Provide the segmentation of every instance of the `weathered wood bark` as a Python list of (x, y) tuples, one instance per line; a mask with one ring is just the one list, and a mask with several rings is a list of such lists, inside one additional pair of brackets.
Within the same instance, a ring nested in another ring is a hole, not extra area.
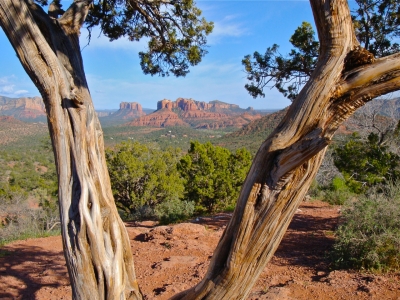
[(243, 187), (233, 216), (222, 237), (214, 254), (206, 276), (198, 285), (173, 297), (173, 299), (245, 299), (262, 271), (275, 252), (299, 204), (303, 199), (322, 161), (326, 148), (339, 125), (366, 102), (380, 95), (400, 89), (400, 54), (375, 60), (368, 52), (360, 48), (353, 31), (353, 26), (346, 0), (311, 0), (312, 7), (321, 45), (321, 51), (316, 69), (311, 78), (289, 109), (286, 116), (277, 128), (262, 145), (257, 154)]
[(64, 250), (72, 286), (74, 299), (142, 299), (136, 280), (132, 256), (127, 233), (115, 207), (105, 161), (102, 131), (94, 109), (85, 77), (78, 39), (80, 29), (88, 11), (91, 1), (75, 1), (62, 17), (58, 19), (51, 18), (38, 6), (31, 1), (0, 0), (0, 24), (10, 41), (27, 73), (38, 88), (44, 100), (48, 117), (48, 124), (53, 145), (59, 183), (59, 200)]

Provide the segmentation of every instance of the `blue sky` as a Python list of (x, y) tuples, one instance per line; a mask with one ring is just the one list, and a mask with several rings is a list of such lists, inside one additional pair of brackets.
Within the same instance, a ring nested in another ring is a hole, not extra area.
[[(289, 38), (302, 21), (307, 21), (313, 24), (312, 12), (308, 1), (268, 1), (198, 0), (197, 4), (206, 19), (215, 23), (214, 32), (208, 37), (209, 51), (200, 64), (192, 68), (186, 77), (180, 78), (143, 75), (139, 63), (138, 52), (146, 47), (145, 42), (131, 42), (124, 40), (110, 42), (104, 37), (94, 34), (90, 45), (82, 50), (86, 74), (92, 96), (96, 109), (111, 109), (118, 108), (120, 102), (139, 102), (145, 108), (156, 108), (157, 101), (165, 98), (173, 100), (179, 97), (184, 97), (202, 101), (218, 100), (239, 105), (244, 108), (251, 106), (257, 109), (280, 109), (291, 103), (274, 89), (265, 90), (266, 97), (253, 99), (244, 88), (246, 80), (241, 61), (246, 54), (251, 54), (255, 51), (264, 52), (266, 48), (274, 43), (280, 44), (280, 52), (285, 55), (290, 49)], [(4, 33), (0, 29), (0, 42), (2, 55), (0, 57), (0, 95), (9, 97), (40, 96), (21, 66)], [(85, 46), (87, 33), (83, 28), (81, 36), (81, 46)], [(64, 1), (64, 8), (66, 8), (68, 1)]]

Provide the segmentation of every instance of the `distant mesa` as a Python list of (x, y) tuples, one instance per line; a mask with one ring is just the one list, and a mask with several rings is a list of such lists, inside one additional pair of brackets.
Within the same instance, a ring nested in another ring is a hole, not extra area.
[(139, 103), (135, 102), (121, 102), (120, 105), (120, 110), (128, 110), (133, 111), (142, 112), (142, 107)]
[[(244, 109), (235, 104), (231, 104), (216, 100), (208, 102), (194, 100), (190, 98), (179, 98), (174, 101), (166, 99), (157, 102), (157, 110), (142, 108), (141, 104), (137, 102), (121, 102), (118, 110), (101, 110), (97, 112), (100, 121), (103, 126), (112, 126), (124, 124), (128, 126), (149, 126), (153, 127), (190, 126), (194, 128), (212, 129), (216, 129), (228, 127), (235, 127), (239, 128), (257, 119), (261, 118), (261, 114), (256, 111), (251, 107)], [(11, 98), (0, 96), (0, 116), (11, 116), (19, 120), (27, 122), (47, 122), (46, 117), (45, 107), (40, 97), (33, 97)]]
[(140, 103), (134, 102), (121, 102), (119, 110), (115, 111), (98, 111), (97, 113), (99, 117), (100, 121), (103, 126), (112, 126), (122, 124), (133, 120), (142, 116), (146, 115), (146, 111), (145, 113)]
[(215, 100), (208, 103), (203, 101), (198, 101), (191, 99), (179, 98), (175, 101), (173, 101), (166, 99), (157, 102), (157, 110), (164, 109), (172, 110), (175, 109), (179, 109), (186, 112), (189, 111), (201, 111), (218, 112), (222, 112), (227, 111), (228, 113), (237, 110), (242, 110), (238, 105), (234, 104), (225, 103), (221, 101)]
[(167, 99), (160, 100), (157, 104), (157, 111), (129, 122), (127, 125), (134, 126), (148, 126), (159, 127), (182, 126), (190, 126), (196, 128), (215, 129), (229, 127), (240, 127), (252, 121), (261, 117), (261, 115), (255, 112), (253, 108), (243, 109), (235, 104), (231, 104), (216, 100), (207, 102), (184, 98), (179, 98), (174, 101)]
[(46, 122), (46, 115), (44, 103), (40, 97), (31, 97), (11, 98), (3, 96), (0, 96), (0, 116), (12, 116), (17, 119), (28, 122)]
[(117, 118), (125, 120), (130, 120), (144, 115), (147, 113), (144, 113), (141, 104), (140, 104), (136, 102), (121, 102), (120, 105), (120, 109), (114, 113), (110, 115), (110, 117)]
[(0, 114), (0, 122), (6, 122), (8, 121), (13, 122), (17, 120), (12, 116), (1, 116)]

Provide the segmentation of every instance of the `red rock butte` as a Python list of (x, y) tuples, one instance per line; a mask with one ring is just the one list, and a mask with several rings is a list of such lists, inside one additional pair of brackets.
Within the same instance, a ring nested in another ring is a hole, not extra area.
[(251, 107), (244, 109), (235, 104), (226, 103), (216, 100), (207, 102), (184, 98), (179, 98), (175, 101), (164, 99), (157, 102), (157, 111), (145, 116), (138, 118), (127, 124), (131, 126), (147, 126), (158, 127), (181, 126), (191, 126), (195, 128), (202, 128), (215, 129), (227, 127), (240, 127), (262, 116), (256, 113)]
[(0, 115), (5, 115), (12, 116), (18, 119), (27, 120), (32, 120), (40, 118), (41, 119), (46, 120), (46, 115), (44, 103), (40, 97), (31, 97), (11, 98), (0, 96)]
[(183, 111), (197, 111), (201, 110), (208, 111), (214, 111), (224, 109), (229, 109), (227, 110), (235, 109), (239, 109), (239, 106), (235, 104), (230, 104), (226, 103), (216, 100), (208, 103), (203, 101), (198, 101), (191, 99), (179, 98), (175, 101), (173, 101), (166, 99), (157, 102), (157, 110), (164, 109), (171, 110), (175, 108), (179, 108)]
[(121, 102), (120, 105), (120, 110), (126, 109), (129, 110), (134, 110), (140, 112), (144, 111), (142, 109), (142, 105), (136, 102)]

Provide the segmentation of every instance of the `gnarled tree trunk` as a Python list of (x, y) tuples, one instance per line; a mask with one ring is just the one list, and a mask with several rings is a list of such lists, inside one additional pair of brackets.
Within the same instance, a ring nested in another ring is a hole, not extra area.
[(46, 107), (48, 122), (55, 158), (59, 183), (59, 199), (63, 244), (73, 292), (74, 299), (142, 299), (136, 280), (132, 256), (127, 232), (117, 212), (113, 198), (104, 155), (103, 136), (98, 119), (95, 113), (84, 73), (78, 38), (80, 28), (89, 8), (90, 1), (76, 1), (64, 15), (58, 20), (49, 17), (40, 7), (29, 1), (0, 0), (0, 24), (7, 35), (23, 66), (41, 93)]
[(245, 299), (262, 271), (275, 252), (295, 212), (305, 195), (321, 164), (326, 149), (339, 125), (360, 107), (373, 98), (400, 88), (400, 54), (375, 60), (371, 54), (360, 47), (355, 37), (349, 9), (346, 0), (311, 0), (312, 7), (321, 45), (321, 51), (316, 69), (308, 82), (289, 109), (286, 116), (275, 130), (262, 145), (257, 154), (243, 187), (233, 216), (222, 237), (214, 254), (206, 276), (198, 285), (177, 295), (172, 299)]

